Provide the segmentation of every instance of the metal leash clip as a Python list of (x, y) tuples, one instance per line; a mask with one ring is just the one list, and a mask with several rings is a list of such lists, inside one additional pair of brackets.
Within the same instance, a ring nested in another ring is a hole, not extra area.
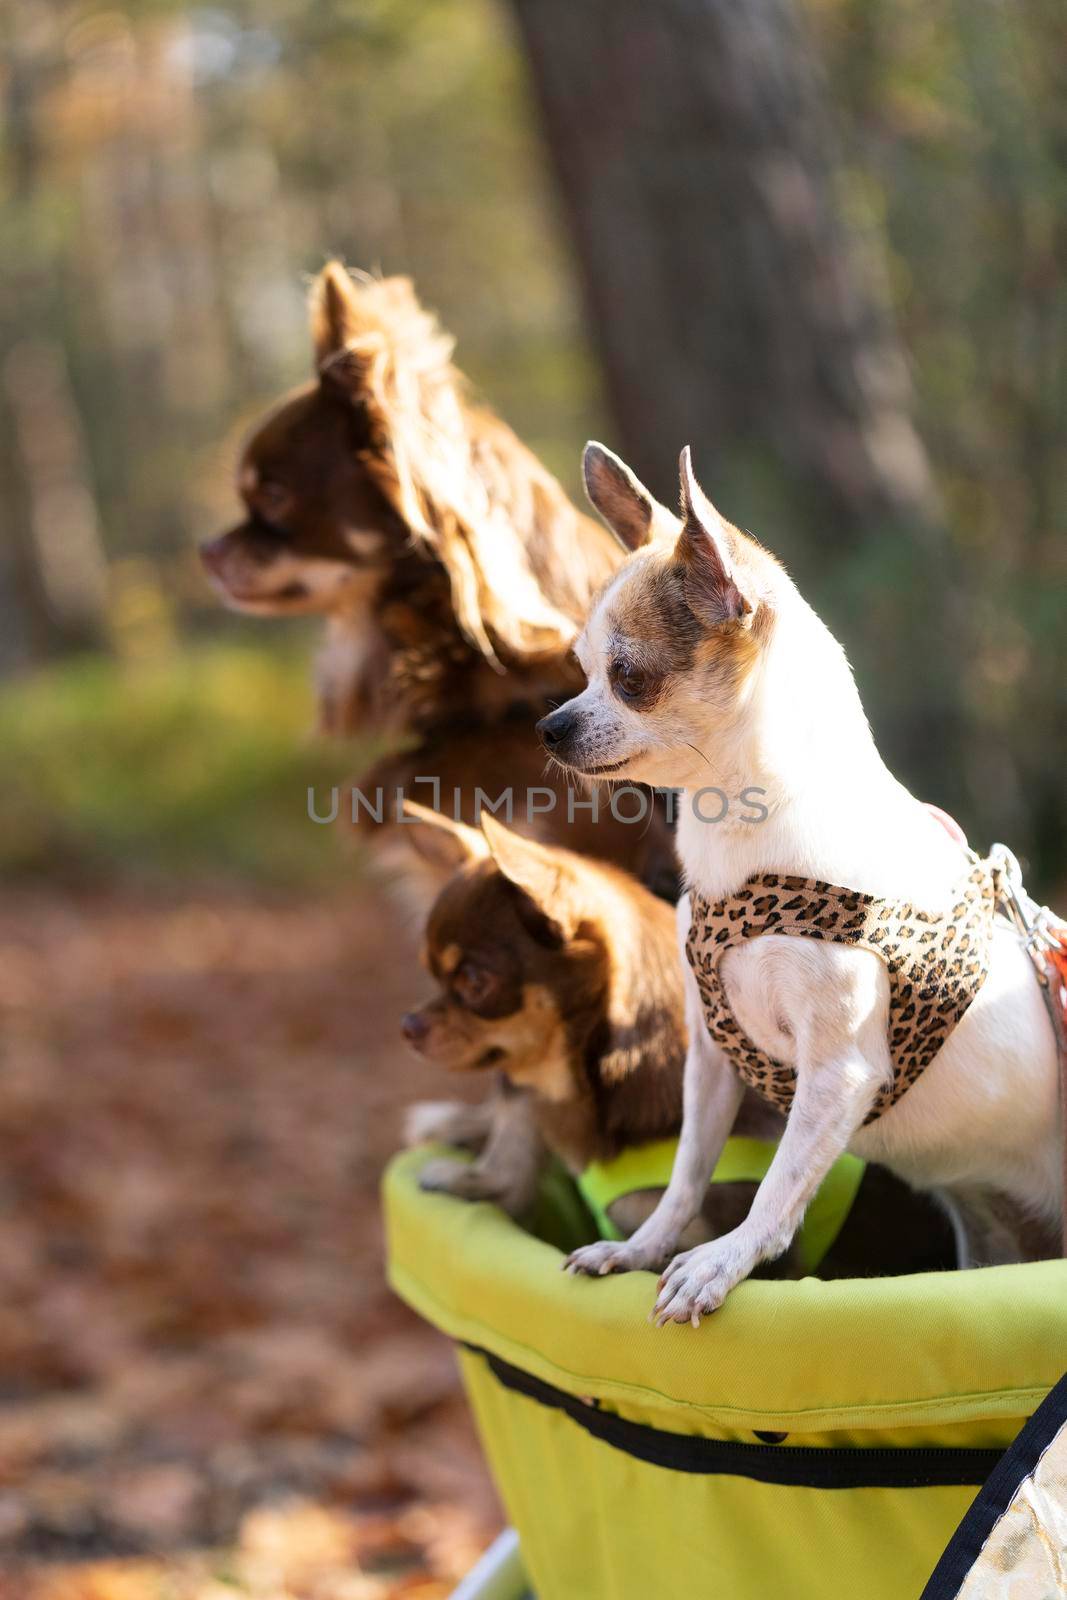
[(1058, 957), (1062, 960), (1064, 945), (1062, 937), (1063, 927), (1048, 908), (1040, 905), (1029, 896), (1023, 887), (1021, 869), (1013, 853), (1003, 844), (995, 844), (988, 858), (994, 871), (995, 890), (997, 905), (1011, 920), (1034, 965), (1039, 981), (1043, 987), (1048, 988), (1053, 974), (1059, 971)]

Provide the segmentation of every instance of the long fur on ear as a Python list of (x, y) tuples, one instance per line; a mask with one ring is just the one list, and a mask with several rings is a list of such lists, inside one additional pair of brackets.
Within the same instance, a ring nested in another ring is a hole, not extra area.
[(626, 550), (633, 551), (650, 542), (658, 525), (668, 527), (676, 525), (665, 508), (660, 505), (621, 458), (596, 441), (589, 441), (585, 447), (582, 460), (584, 486), (590, 502)]
[[(311, 320), (319, 380), (363, 408), (371, 439), (363, 465), (414, 538), (443, 564), (449, 577), (456, 616), (463, 633), (495, 665), (501, 653), (516, 661), (566, 655), (601, 574), (585, 571), (578, 518), (559, 486), (501, 421), (470, 403), (464, 381), (451, 362), (453, 341), (417, 299), (409, 279), (353, 279), (339, 263), (331, 262), (319, 275), (311, 289)], [(574, 595), (570, 616), (548, 598), (542, 585), (559, 573), (559, 590)], [(539, 545), (536, 569), (527, 544)]]
[(690, 446), (685, 446), (680, 458), (682, 532), (678, 542), (678, 553), (687, 566), (686, 597), (693, 610), (714, 625), (742, 620), (753, 611), (753, 602), (746, 593), (733, 547), (729, 528), (703, 492), (693, 470)]
[(414, 848), (426, 859), (437, 865), (453, 870), (489, 858), (489, 848), (484, 837), (478, 830), (406, 798), (403, 803), (404, 815), (412, 820), (404, 826), (410, 828), (409, 837)]
[[(480, 821), (496, 867), (523, 892), (568, 941), (585, 940), (587, 951), (602, 950), (604, 962), (606, 1031), (596, 1072), (615, 1097), (608, 1119), (621, 1115), (623, 1127), (640, 1127), (644, 1118), (658, 1116), (663, 1123), (663, 1097), (677, 1102), (666, 1121), (680, 1113), (681, 1062), (685, 1051), (682, 984), (678, 968), (674, 911), (622, 871), (528, 839), (484, 812)], [(650, 1080), (659, 1086), (649, 1093)]]
[(345, 362), (351, 340), (358, 335), (358, 305), (355, 282), (341, 262), (331, 259), (313, 281), (309, 296), (309, 312), (316, 367), (320, 377), (341, 380), (353, 375)]
[(481, 819), (482, 830), (495, 865), (510, 882), (523, 891), (545, 917), (558, 928), (565, 939), (573, 938), (582, 920), (581, 908), (575, 895), (570, 865), (566, 857), (553, 847), (543, 845), (508, 828), (488, 812), (483, 812)]

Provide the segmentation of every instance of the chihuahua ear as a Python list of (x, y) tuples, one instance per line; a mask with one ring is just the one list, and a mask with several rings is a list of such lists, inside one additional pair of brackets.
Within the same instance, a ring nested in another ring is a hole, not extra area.
[(348, 346), (359, 324), (355, 285), (341, 261), (333, 260), (326, 264), (315, 280), (310, 295), (310, 319), (316, 366), (320, 374), (324, 376), (344, 362)]
[(665, 508), (661, 506), (620, 458), (597, 442), (591, 441), (585, 445), (582, 462), (584, 485), (590, 502), (622, 545), (629, 551), (636, 550), (651, 540), (657, 523), (664, 519), (673, 522)]
[(729, 528), (701, 489), (693, 471), (690, 446), (685, 446), (680, 459), (682, 532), (678, 541), (677, 554), (686, 565), (686, 599), (695, 613), (714, 626), (741, 621), (754, 610), (753, 601), (746, 592), (744, 577), (738, 567)]
[(478, 830), (405, 798), (402, 810), (411, 821), (407, 824), (412, 845), (423, 857), (438, 866), (453, 870), (489, 858), (489, 848), (484, 837)]
[(538, 843), (504, 826), (491, 813), (482, 812), (481, 826), (495, 865), (504, 876), (525, 894), (566, 941), (573, 938), (583, 918), (573, 893), (573, 883), (569, 865), (556, 850)]

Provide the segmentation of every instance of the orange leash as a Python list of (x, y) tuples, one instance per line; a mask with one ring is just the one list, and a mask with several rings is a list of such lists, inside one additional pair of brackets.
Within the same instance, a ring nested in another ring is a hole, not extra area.
[(1067, 926), (1061, 926), (1056, 928), (1054, 932), (1059, 948), (1050, 950), (1049, 955), (1051, 961), (1059, 975), (1060, 981), (1064, 988), (1063, 1003), (1064, 1020), (1067, 1025)]

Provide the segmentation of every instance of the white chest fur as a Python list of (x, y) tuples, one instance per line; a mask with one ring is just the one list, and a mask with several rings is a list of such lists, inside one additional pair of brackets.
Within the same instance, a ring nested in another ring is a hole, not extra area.
[[(1009, 924), (997, 921), (988, 979), (932, 1063), (895, 1106), (869, 1127), (859, 1129), (849, 1144), (854, 1153), (883, 1163), (916, 1186), (942, 1188), (989, 1184), (1005, 1190), (1028, 1208), (1052, 1218), (1059, 1214), (1061, 1176), (1055, 1040), (1031, 964)], [(892, 1070), (888, 1048), (889, 980), (883, 961), (864, 949), (771, 934), (725, 952), (720, 969), (727, 1001), (746, 1036), (773, 1058), (808, 1071), (833, 1061), (845, 1039), (858, 1040), (886, 1082)]]
[[(786, 627), (755, 695), (743, 733), (725, 756), (735, 782), (765, 787), (770, 814), (764, 822), (701, 823), (691, 792), (682, 793), (677, 847), (687, 882), (710, 900), (734, 893), (755, 872), (793, 873), (916, 905), (942, 906), (966, 869), (964, 854), (937, 821), (889, 774), (877, 754), (841, 653), (809, 613), (799, 615), (800, 640)], [(884, 1162), (907, 1180), (927, 1188), (992, 1183), (1047, 1216), (1059, 1213), (1061, 1185), (1056, 1053), (1052, 1029), (1029, 961), (1007, 923), (997, 928), (987, 982), (934, 1061), (894, 1107), (850, 1141), (855, 1153)], [(849, 1039), (888, 1077), (888, 976), (883, 963), (868, 951), (793, 937), (767, 936), (725, 953), (721, 971), (727, 1000), (746, 1035), (774, 1058), (808, 1071), (833, 1058)], [(799, 656), (827, 685), (820, 697), (804, 670), (790, 671), (790, 658)]]

